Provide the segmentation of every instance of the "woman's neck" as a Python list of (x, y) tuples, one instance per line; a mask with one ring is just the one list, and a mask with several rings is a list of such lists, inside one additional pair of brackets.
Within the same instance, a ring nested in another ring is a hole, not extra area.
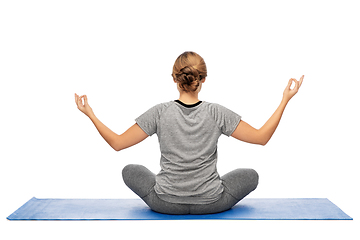
[(179, 100), (184, 103), (187, 104), (192, 105), (190, 104), (194, 104), (198, 102), (199, 102), (198, 95), (197, 91), (196, 93), (194, 92), (195, 93), (180, 92), (180, 96), (178, 100)]

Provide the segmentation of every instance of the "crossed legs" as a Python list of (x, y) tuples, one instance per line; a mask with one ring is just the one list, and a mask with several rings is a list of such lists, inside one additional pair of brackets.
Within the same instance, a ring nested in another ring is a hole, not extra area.
[(213, 203), (209, 204), (180, 204), (167, 202), (160, 199), (154, 190), (154, 188), (156, 181), (156, 175), (150, 171), (145, 167), (141, 165), (130, 164), (123, 169), (122, 173), (125, 184), (135, 193), (154, 211), (167, 214), (207, 214), (225, 211), (233, 207), (238, 202), (254, 190), (255, 190), (258, 184), (258, 175), (256, 171), (252, 169), (237, 169), (230, 172), (221, 177), (224, 190), (220, 199)]

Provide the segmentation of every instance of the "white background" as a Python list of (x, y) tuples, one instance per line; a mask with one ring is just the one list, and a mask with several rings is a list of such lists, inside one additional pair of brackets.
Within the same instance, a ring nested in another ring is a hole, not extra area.
[[(256, 239), (266, 237), (281, 239), (352, 239), (359, 235), (359, 190), (359, 93), (360, 39), (359, 35), (360, 11), (357, 1), (122, 1), (9, 1), (0, 2), (0, 107), (1, 175), (0, 234), (8, 239), (106, 239), (133, 238), (211, 239), (229, 237)], [(327, 198), (352, 217), (354, 221), (121, 221), (85, 222), (10, 222), (5, 218), (32, 197), (43, 198), (133, 198), (137, 197), (123, 183), (121, 173), (123, 166), (132, 163), (143, 164), (154, 172), (159, 171), (160, 154), (156, 135), (133, 147), (120, 152), (113, 151), (100, 136), (91, 121), (75, 107), (74, 93), (86, 94), (95, 113), (106, 125), (119, 134), (134, 124), (134, 119), (157, 103), (178, 99), (178, 93), (170, 75), (176, 56), (187, 50), (198, 52), (205, 60), (208, 68), (208, 77), (199, 96), (201, 100), (219, 103), (240, 114), (246, 122), (257, 128), (261, 127), (276, 109), (288, 80), (305, 75), (304, 82), (299, 92), (289, 104), (274, 136), (266, 147), (247, 144), (224, 136), (219, 139), (218, 149), (219, 153), (218, 171), (222, 174), (240, 167), (255, 168), (260, 176), (259, 187), (248, 197), (261, 198)]]

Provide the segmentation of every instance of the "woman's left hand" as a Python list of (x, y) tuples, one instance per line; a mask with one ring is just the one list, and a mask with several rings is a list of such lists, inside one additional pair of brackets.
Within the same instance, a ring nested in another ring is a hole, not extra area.
[[(87, 100), (87, 96), (85, 95), (80, 96), (80, 98), (75, 92), (75, 101), (77, 106), (79, 110), (89, 117), (94, 114), (92, 109), (89, 105)], [(84, 104), (82, 100), (82, 99), (84, 99)]]
[[(283, 100), (285, 100), (287, 102), (297, 93), (299, 89), (302, 84), (304, 77), (304, 75), (303, 74), (299, 81), (295, 80), (297, 79), (291, 78), (288, 83), (288, 84), (283, 93)], [(292, 90), (291, 87), (293, 81), (295, 84), (294, 88)]]

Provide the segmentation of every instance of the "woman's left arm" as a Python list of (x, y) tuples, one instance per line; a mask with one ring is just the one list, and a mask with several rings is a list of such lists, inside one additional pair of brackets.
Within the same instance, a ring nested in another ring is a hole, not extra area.
[[(148, 136), (136, 123), (127, 130), (123, 134), (119, 135), (115, 133), (106, 126), (96, 117), (88, 103), (86, 94), (80, 97), (75, 93), (75, 101), (79, 110), (89, 117), (97, 129), (100, 134), (104, 139), (114, 150), (119, 151), (126, 148), (130, 147), (142, 141), (148, 137)], [(84, 104), (82, 100), (82, 99), (84, 99)]]
[[(288, 84), (283, 93), (283, 98), (279, 106), (274, 113), (268, 120), (260, 129), (256, 129), (251, 126), (245, 122), (241, 121), (235, 130), (232, 135), (236, 139), (250, 143), (258, 144), (262, 145), (266, 145), (271, 138), (277, 128), (279, 123), (281, 119), (286, 106), (290, 100), (298, 91), (303, 81), (304, 76), (303, 74), (299, 81), (293, 78), (289, 80)], [(291, 85), (294, 81), (295, 85), (293, 89), (291, 89)]]

